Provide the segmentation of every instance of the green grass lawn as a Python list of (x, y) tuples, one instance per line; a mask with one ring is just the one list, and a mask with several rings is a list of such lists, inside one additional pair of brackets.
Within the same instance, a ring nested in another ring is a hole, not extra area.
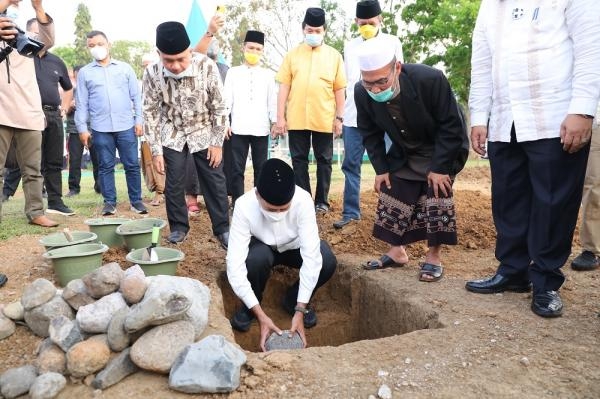
[[(50, 231), (56, 231), (56, 229), (42, 228), (28, 224), (24, 212), (24, 199), (21, 187), (19, 187), (15, 196), (2, 204), (2, 216), (0, 230), (0, 240), (5, 240), (17, 236), (28, 234), (34, 235), (41, 234), (46, 234)], [(93, 177), (91, 171), (83, 170), (82, 174), (80, 195), (69, 198), (63, 197), (65, 203), (75, 211), (79, 217), (84, 218), (98, 217), (103, 204), (102, 196), (93, 191)], [(115, 170), (115, 180), (119, 202), (128, 201), (124, 170)], [(337, 191), (333, 188), (343, 188), (344, 176), (338, 163), (334, 162), (331, 182), (332, 192)], [(372, 186), (375, 173), (370, 163), (363, 163), (361, 181), (363, 185)], [(487, 165), (487, 160), (468, 160), (467, 167), (474, 167)], [(68, 172), (63, 170), (63, 192), (68, 192)], [(312, 164), (310, 168), (311, 179), (315, 178), (316, 165)], [(149, 193), (142, 182), (145, 197), (150, 197)], [(61, 222), (67, 218), (57, 215), (56, 220)], [(247, 168), (246, 175), (251, 177), (252, 173), (251, 168)], [(60, 227), (65, 227), (63, 222)]]

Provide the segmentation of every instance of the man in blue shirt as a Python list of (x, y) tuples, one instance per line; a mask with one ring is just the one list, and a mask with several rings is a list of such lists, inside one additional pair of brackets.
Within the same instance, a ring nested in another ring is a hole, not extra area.
[[(105, 34), (99, 31), (92, 31), (87, 36), (87, 46), (95, 60), (80, 70), (77, 79), (75, 123), (83, 145), (88, 146), (91, 134), (98, 158), (99, 178), (102, 194), (104, 198), (103, 216), (115, 214), (117, 201), (114, 174), (117, 148), (125, 170), (128, 193), (132, 211), (143, 214), (148, 212), (141, 200), (141, 177), (138, 159), (138, 151), (137, 136), (143, 135), (141, 109), (141, 99), (137, 79), (132, 67), (126, 63), (112, 59), (109, 52), (110, 46)], [(88, 117), (92, 132), (88, 132)]]

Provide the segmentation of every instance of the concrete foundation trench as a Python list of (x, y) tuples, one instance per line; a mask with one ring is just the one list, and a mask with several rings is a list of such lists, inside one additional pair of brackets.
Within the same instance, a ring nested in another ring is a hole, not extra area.
[[(421, 303), (406, 291), (397, 289), (391, 290), (364, 274), (348, 271), (342, 265), (336, 272), (330, 281), (319, 290), (311, 302), (317, 312), (318, 320), (317, 326), (305, 331), (309, 347), (322, 346), (337, 346), (357, 341), (380, 338), (408, 333), (412, 331), (444, 327), (435, 311)], [(291, 317), (281, 308), (281, 300), (286, 290), (298, 277), (298, 272), (289, 268), (275, 267), (263, 296), (262, 307), (280, 329), (290, 328)], [(258, 345), (260, 334), (258, 323), (254, 322), (248, 332), (241, 333), (234, 330), (235, 340), (243, 349), (254, 352), (261, 351)], [(225, 314), (228, 320), (241, 303), (230, 288), (226, 275), (222, 273), (219, 279), (219, 286), (222, 292)]]

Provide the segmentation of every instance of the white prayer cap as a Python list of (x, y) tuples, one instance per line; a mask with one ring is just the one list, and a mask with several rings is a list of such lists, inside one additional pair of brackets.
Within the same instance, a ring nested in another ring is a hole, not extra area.
[(391, 63), (395, 56), (395, 49), (390, 42), (376, 36), (375, 38), (367, 40), (360, 44), (358, 51), (359, 65), (361, 71), (371, 71), (380, 69)]

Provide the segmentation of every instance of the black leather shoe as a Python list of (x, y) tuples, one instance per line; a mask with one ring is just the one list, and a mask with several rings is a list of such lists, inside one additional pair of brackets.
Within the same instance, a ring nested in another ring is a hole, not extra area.
[(468, 281), (465, 286), (467, 290), (472, 292), (486, 294), (498, 293), (506, 291), (517, 292), (529, 292), (531, 288), (531, 284), (527, 281), (511, 279), (496, 273), (494, 276), (488, 278), (477, 280)]
[(235, 313), (230, 320), (230, 323), (233, 329), (242, 332), (246, 332), (250, 329), (251, 324), (255, 318), (254, 314), (248, 309), (244, 306), (241, 306)]
[(1, 287), (8, 281), (8, 277), (7, 279), (6, 275), (0, 273), (0, 287)]
[(333, 227), (337, 229), (340, 229), (344, 227), (354, 221), (356, 221), (359, 219), (351, 218), (345, 218), (344, 216), (344, 218), (340, 220), (333, 223)]
[(220, 244), (223, 248), (223, 249), (227, 250), (228, 248), (229, 232), (225, 232), (218, 235), (217, 234), (217, 238)]
[(539, 293), (533, 295), (532, 298), (531, 310), (536, 314), (542, 317), (550, 318), (554, 317), (558, 317), (562, 315), (563, 304), (558, 292), (556, 291), (547, 291)]
[(178, 244), (183, 242), (186, 238), (187, 234), (181, 231), (172, 231), (167, 238), (167, 241), (174, 244)]
[(572, 261), (571, 266), (573, 270), (582, 271), (594, 270), (600, 266), (600, 256), (596, 256), (592, 251), (585, 250)]

